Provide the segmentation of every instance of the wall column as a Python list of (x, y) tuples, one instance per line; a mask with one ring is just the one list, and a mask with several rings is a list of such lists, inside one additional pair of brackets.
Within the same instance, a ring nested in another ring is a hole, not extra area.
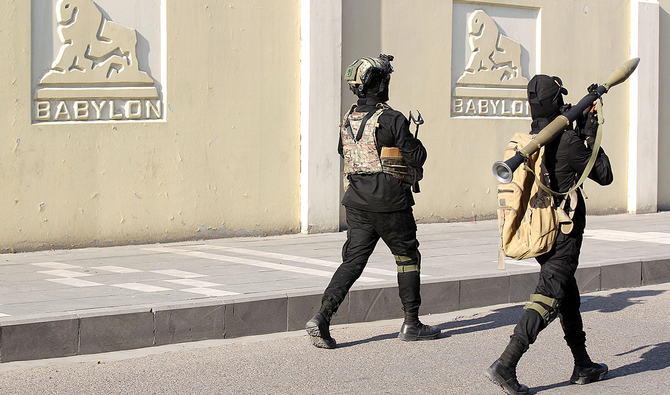
[(657, 211), (658, 189), (658, 154), (659, 106), (659, 3), (654, 0), (631, 0), (631, 58), (639, 57), (641, 61), (636, 71), (630, 78), (629, 166), (628, 171), (628, 211), (632, 213), (648, 213)]
[(340, 120), (341, 82), (342, 10), (342, 0), (301, 0), (301, 120), (300, 124), (301, 142), (300, 198), (301, 206), (301, 232), (308, 233), (332, 232), (339, 230), (340, 160), (337, 150), (338, 126)]

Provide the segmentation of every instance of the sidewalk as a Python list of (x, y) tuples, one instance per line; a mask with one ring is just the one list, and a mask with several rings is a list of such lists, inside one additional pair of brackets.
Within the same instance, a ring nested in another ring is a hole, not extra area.
[[(338, 265), (346, 233), (303, 235), (226, 239), (177, 243), (51, 251), (0, 255), (0, 362), (58, 357), (120, 350), (215, 338), (228, 338), (302, 329), (319, 307), (321, 295)], [(422, 259), (422, 315), (447, 312), (502, 303), (526, 301), (534, 289), (539, 267), (534, 260), (517, 261), (507, 260), (505, 271), (497, 270), (497, 224), (494, 220), (481, 222), (419, 225)], [(670, 282), (670, 212), (642, 215), (590, 216), (577, 277), (583, 293), (601, 290)], [(397, 293), (395, 264), (386, 246), (380, 242), (363, 275), (352, 289), (334, 319), (333, 324), (400, 318), (402, 314)]]

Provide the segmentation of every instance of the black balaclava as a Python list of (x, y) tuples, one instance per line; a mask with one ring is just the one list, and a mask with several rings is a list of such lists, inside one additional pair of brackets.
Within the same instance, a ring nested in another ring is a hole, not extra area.
[(387, 102), (389, 99), (389, 85), (390, 77), (391, 76), (387, 75), (378, 74), (371, 78), (369, 83), (365, 87), (364, 91), (358, 96), (362, 98), (368, 97), (372, 97), (376, 98), (381, 102)]
[(569, 93), (562, 85), (562, 80), (558, 77), (552, 77), (545, 75), (536, 75), (528, 82), (527, 92), (531, 113), (532, 119), (535, 120), (543, 118), (550, 122), (559, 115), (561, 114), (560, 109), (564, 104), (562, 95)]

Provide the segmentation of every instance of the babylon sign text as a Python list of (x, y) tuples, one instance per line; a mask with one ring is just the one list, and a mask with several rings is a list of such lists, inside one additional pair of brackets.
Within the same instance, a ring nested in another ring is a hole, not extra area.
[(510, 117), (530, 117), (528, 101), (524, 100), (498, 99), (478, 98), (452, 98), (452, 116), (487, 116)]

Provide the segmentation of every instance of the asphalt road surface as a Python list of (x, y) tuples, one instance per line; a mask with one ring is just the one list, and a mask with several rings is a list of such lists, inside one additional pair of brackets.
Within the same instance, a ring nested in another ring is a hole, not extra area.
[[(303, 331), (237, 339), (208, 341), (138, 350), (47, 360), (0, 364), (0, 394), (501, 394), (501, 390), (486, 379), (483, 372), (499, 355), (506, 345), (514, 325), (522, 313), (522, 303), (422, 317), (426, 323), (437, 324), (444, 330), (439, 340), (403, 343), (396, 338), (400, 320), (337, 326), (331, 330), (339, 345), (335, 350), (315, 349)], [(519, 380), (531, 388), (531, 393), (552, 394), (670, 394), (670, 316), (670, 283), (627, 290), (607, 291), (583, 296), (582, 310), (587, 334), (587, 344), (592, 360), (609, 364), (610, 372), (606, 380), (584, 386), (571, 385), (568, 381), (572, 370), (572, 360), (557, 320), (543, 331), (518, 365)]]

